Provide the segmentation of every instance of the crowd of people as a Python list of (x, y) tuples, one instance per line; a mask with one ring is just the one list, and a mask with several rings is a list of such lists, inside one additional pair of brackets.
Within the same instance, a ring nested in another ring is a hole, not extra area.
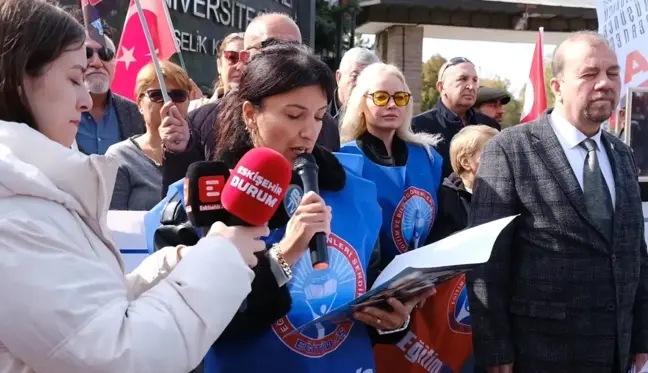
[[(586, 31), (574, 33), (556, 48), (552, 61), (554, 106), (535, 121), (499, 132), (508, 93), (480, 86), (475, 63), (463, 57), (450, 58), (439, 70), (437, 86), (441, 98), (431, 110), (416, 115), (408, 82), (398, 67), (383, 62), (372, 51), (358, 47), (347, 51), (335, 73), (304, 44), (297, 24), (285, 14), (259, 14), (242, 33), (229, 34), (220, 45), (215, 61), (219, 71), (212, 97), (202, 96), (185, 70), (168, 60), (159, 63), (170, 101), (165, 102), (153, 63), (144, 67), (136, 77), (136, 103), (110, 92), (116, 61), (115, 43), (107, 35), (105, 46), (91, 39), (76, 18), (44, 0), (0, 0), (0, 253), (0, 373), (109, 373), (350, 372), (627, 373), (633, 364), (640, 369), (648, 360), (648, 256), (635, 158), (629, 147), (600, 127), (615, 112), (621, 86), (616, 55), (602, 36)], [(318, 166), (319, 193), (306, 192), (286, 224), (279, 228), (213, 225), (195, 245), (167, 246), (150, 254), (132, 273), (125, 274), (123, 260), (105, 221), (109, 210), (149, 211), (159, 204), (194, 162), (219, 160), (232, 169), (250, 149), (274, 149), (291, 164), (303, 153), (311, 153)], [(386, 306), (361, 307), (345, 322), (322, 322), (307, 330), (299, 327), (366, 292), (395, 256), (444, 239), (467, 228), (517, 214), (516, 220), (499, 237), (487, 263), (407, 299), (388, 298)], [(316, 272), (307, 253), (310, 240), (321, 231), (327, 236), (330, 267)]]

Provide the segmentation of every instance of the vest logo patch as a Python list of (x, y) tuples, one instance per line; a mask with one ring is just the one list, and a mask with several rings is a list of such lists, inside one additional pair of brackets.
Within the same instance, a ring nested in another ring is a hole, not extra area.
[(463, 275), (461, 280), (457, 282), (452, 292), (448, 301), (448, 323), (449, 327), (453, 332), (461, 334), (469, 334), (472, 332), (470, 311), (467, 294), (466, 281)]
[(392, 222), (391, 226), (394, 243), (400, 253), (404, 253), (411, 249), (415, 249), (423, 245), (429, 233), (433, 223), (435, 215), (435, 205), (432, 196), (427, 192), (421, 189), (414, 187), (409, 187), (405, 192), (403, 197), (397, 206), (392, 217)]
[(306, 254), (294, 265), (293, 271), (295, 275), (288, 285), (293, 301), (292, 310), (289, 314), (273, 324), (272, 329), (285, 345), (293, 351), (306, 357), (316, 358), (324, 356), (336, 350), (347, 338), (353, 326), (353, 321), (347, 321), (337, 324), (327, 321), (305, 329), (298, 333), (293, 333), (297, 328), (325, 314), (350, 300), (345, 298), (338, 298), (338, 293), (352, 294), (356, 298), (366, 292), (366, 283), (363, 265), (355, 249), (347, 242), (331, 232), (328, 238), (329, 258), (329, 268), (322, 270), (313, 270), (310, 255)]

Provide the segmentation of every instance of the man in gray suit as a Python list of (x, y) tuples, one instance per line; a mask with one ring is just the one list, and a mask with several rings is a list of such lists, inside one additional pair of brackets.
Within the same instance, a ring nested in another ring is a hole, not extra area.
[(521, 214), (496, 242), (489, 262), (468, 274), (468, 284), (476, 362), (489, 372), (554, 373), (625, 373), (633, 360), (641, 367), (646, 361), (648, 350), (648, 262), (638, 178), (631, 150), (617, 138), (600, 129), (600, 124), (610, 117), (618, 101), (620, 86), (619, 67), (615, 54), (603, 37), (591, 32), (580, 32), (574, 34), (556, 48), (552, 62), (553, 78), (550, 85), (556, 97), (556, 106), (536, 121), (505, 130), (488, 144), (482, 153), (472, 201), (471, 226), (516, 214)]

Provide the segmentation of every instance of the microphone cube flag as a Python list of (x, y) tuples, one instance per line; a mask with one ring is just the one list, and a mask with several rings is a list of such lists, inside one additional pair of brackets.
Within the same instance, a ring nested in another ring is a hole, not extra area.
[(290, 164), (280, 153), (268, 148), (255, 148), (246, 153), (231, 172), (226, 184), (222, 192), (221, 201), (226, 210), (248, 224), (255, 226), (260, 226), (267, 223), (282, 203), (292, 177), (292, 168)]
[(192, 163), (187, 170), (184, 189), (185, 197), (185, 209), (192, 224), (196, 227), (207, 227), (217, 221), (221, 221), (229, 216), (223, 207), (221, 201), (222, 193), (226, 181), (230, 175), (229, 170), (223, 162), (210, 161)]
[(212, 176), (204, 176), (199, 178), (199, 199), (201, 203), (216, 203), (220, 202), (221, 197), (221, 193), (224, 187), (226, 179), (224, 175), (216, 175)]

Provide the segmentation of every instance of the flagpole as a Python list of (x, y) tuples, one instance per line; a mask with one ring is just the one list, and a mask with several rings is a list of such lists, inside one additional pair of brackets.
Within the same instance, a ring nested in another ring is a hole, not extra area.
[[(175, 44), (181, 66), (186, 73), (188, 73), (182, 54), (180, 46), (177, 39), (176, 40), (175, 35), (173, 35), (174, 44)], [(173, 25), (172, 20), (171, 20), (166, 1), (163, 1), (163, 4), (164, 12), (168, 23), (174, 30)]]
[(155, 48), (142, 7), (139, 0), (134, 0), (142, 26), (145, 36), (155, 69), (159, 84), (161, 92), (163, 96), (165, 103), (169, 102), (170, 98), (165, 84), (158, 57)]
[[(542, 53), (542, 58), (544, 62), (544, 27), (539, 27), (540, 39), (540, 45)], [(544, 67), (544, 64), (543, 65)]]

